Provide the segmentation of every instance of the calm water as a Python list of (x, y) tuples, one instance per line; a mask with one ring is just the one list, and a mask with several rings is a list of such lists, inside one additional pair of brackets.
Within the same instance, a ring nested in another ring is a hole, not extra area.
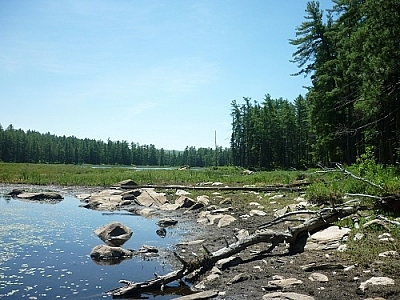
[[(79, 207), (80, 201), (74, 197), (67, 197), (58, 204), (48, 204), (28, 202), (7, 198), (0, 196), (0, 298), (17, 299), (111, 299), (105, 292), (121, 285), (117, 282), (121, 279), (133, 280), (137, 282), (153, 278), (155, 273), (164, 274), (171, 270), (170, 266), (165, 264), (161, 255), (158, 259), (144, 260), (139, 257), (127, 260), (118, 265), (109, 266), (99, 265), (92, 261), (89, 255), (91, 250), (94, 246), (104, 243), (92, 232), (97, 228), (113, 221), (119, 221), (132, 229), (133, 233), (132, 238), (122, 246), (129, 249), (138, 249), (144, 244), (154, 246), (168, 250), (176, 243), (182, 233), (182, 229), (168, 229), (166, 238), (161, 238), (154, 232), (159, 228), (155, 223), (158, 219), (145, 219), (139, 216), (123, 215), (105, 215), (101, 212), (85, 209)], [(177, 296), (155, 296), (145, 295), (151, 299), (172, 299)]]

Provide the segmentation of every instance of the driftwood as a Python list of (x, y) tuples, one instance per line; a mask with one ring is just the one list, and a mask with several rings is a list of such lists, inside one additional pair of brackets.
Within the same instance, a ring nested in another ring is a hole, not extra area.
[(194, 272), (202, 273), (210, 269), (221, 259), (227, 258), (242, 251), (252, 245), (260, 243), (267, 243), (272, 245), (262, 253), (271, 252), (278, 244), (283, 243), (289, 244), (289, 253), (294, 253), (303, 240), (310, 234), (326, 228), (331, 223), (355, 213), (358, 209), (357, 207), (349, 206), (340, 208), (326, 208), (319, 211), (298, 211), (297, 214), (311, 214), (312, 216), (299, 225), (289, 228), (285, 231), (276, 231), (269, 229), (272, 226), (284, 221), (297, 212), (292, 212), (285, 215), (281, 216), (277, 220), (261, 225), (254, 233), (231, 244), (226, 243), (226, 246), (216, 251), (212, 252), (203, 246), (205, 254), (190, 261), (186, 261), (176, 253), (173, 254), (183, 265), (180, 270), (174, 271), (162, 276), (155, 274), (155, 278), (142, 282), (137, 283), (125, 280), (119, 280), (126, 285), (107, 292), (114, 297), (122, 297), (154, 290), (163, 290), (167, 284), (177, 280), (179, 281), (190, 274)]

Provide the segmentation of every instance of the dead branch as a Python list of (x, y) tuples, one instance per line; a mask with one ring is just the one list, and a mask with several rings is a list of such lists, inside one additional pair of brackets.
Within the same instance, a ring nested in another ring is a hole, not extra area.
[(345, 169), (341, 164), (337, 163), (336, 165), (338, 169), (344, 173), (344, 174), (349, 176), (357, 180), (361, 181), (381, 190), (383, 190), (385, 189), (381, 186), (365, 178), (354, 175), (353, 173)]
[(378, 215), (377, 218), (382, 220), (390, 224), (397, 225), (395, 226), (400, 226), (400, 222), (394, 221), (387, 218), (381, 215)]
[(264, 229), (279, 224), (279, 223), (289, 221), (288, 217), (293, 216), (291, 215), (308, 214), (314, 214), (318, 213), (317, 211), (307, 210), (300, 210), (302, 211), (297, 211), (289, 212), (277, 217), (271, 221), (266, 223), (259, 226), (258, 229)]
[[(174, 271), (162, 276), (157, 276), (153, 279), (138, 283), (125, 280), (119, 282), (126, 285), (107, 292), (114, 297), (121, 297), (151, 291), (163, 289), (168, 283), (179, 280), (196, 271), (205, 271), (211, 269), (219, 260), (229, 257), (238, 253), (252, 245), (260, 243), (267, 243), (272, 245), (264, 252), (270, 252), (278, 245), (282, 243), (289, 243), (289, 252), (296, 247), (302, 237), (325, 228), (330, 224), (340, 219), (355, 213), (359, 209), (350, 205), (349, 207), (324, 209), (313, 213), (312, 217), (308, 219), (303, 223), (292, 228), (287, 231), (276, 231), (265, 228), (258, 229), (252, 234), (222, 248), (213, 252), (206, 250), (204, 255), (191, 260), (187, 261), (177, 255), (175, 255), (183, 265), (182, 269)], [(285, 215), (293, 215), (293, 213), (289, 213)], [(279, 220), (283, 220), (281, 216)]]
[(370, 198), (377, 200), (382, 200), (382, 197), (366, 194), (360, 194), (346, 193), (345, 196), (355, 197), (359, 197)]

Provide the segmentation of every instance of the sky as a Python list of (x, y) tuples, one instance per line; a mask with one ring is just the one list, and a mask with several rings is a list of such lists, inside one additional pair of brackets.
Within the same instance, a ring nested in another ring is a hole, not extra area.
[[(280, 97), (292, 101), (300, 94), (305, 95), (305, 87), (311, 84), (309, 78), (289, 75), (298, 71), (296, 64), (290, 61), (296, 48), (288, 43), (295, 37), (296, 28), (304, 21), (306, 1), (300, 0), (137, 0), (133, 1), (85, 0), (0, 1), (0, 123), (4, 129), (11, 124), (18, 129), (100, 140), (124, 141), (150, 145), (168, 150), (182, 150), (186, 147), (214, 147), (215, 135), (218, 146), (229, 147), (231, 131), (231, 104), (234, 99), (243, 104), (243, 97), (248, 97), (261, 102), (268, 93), (275, 99)], [(320, 0), (321, 8), (330, 8), (332, 4), (330, 0)]]

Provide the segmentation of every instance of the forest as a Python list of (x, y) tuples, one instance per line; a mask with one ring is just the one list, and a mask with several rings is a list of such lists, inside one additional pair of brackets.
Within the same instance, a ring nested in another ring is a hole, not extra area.
[(0, 124), (0, 161), (6, 162), (29, 163), (45, 163), (111, 165), (137, 165), (160, 166), (181, 166), (186, 165), (194, 167), (203, 167), (219, 165), (228, 165), (230, 158), (230, 150), (219, 147), (215, 149), (207, 148), (203, 148), (187, 147), (182, 151), (158, 149), (153, 144), (147, 145), (140, 145), (137, 143), (129, 143), (126, 141), (112, 141), (109, 139), (105, 142), (100, 140), (88, 139), (89, 138), (82, 139), (72, 136), (59, 136), (49, 133), (45, 134), (30, 130), (26, 132), (21, 129), (15, 129), (10, 124), (5, 130)]
[(246, 97), (241, 105), (236, 101), (232, 101), (232, 132), (231, 145), (233, 164), (266, 168), (308, 166), (320, 162), (326, 165), (333, 161), (349, 165), (354, 163), (364, 153), (372, 151), (377, 162), (387, 166), (399, 163), (400, 151), (400, 6), (400, 0), (334, 0), (332, 8), (325, 12), (320, 9), (319, 1), (307, 2), (305, 21), (296, 28), (295, 38), (289, 41), (295, 48), (292, 61), (298, 66), (297, 76), (310, 76), (311, 86), (307, 87), (307, 93), (304, 97), (300, 95), (293, 102), (283, 99), (273, 99), (267, 94), (260, 104)]
[(187, 147), (182, 151), (158, 149), (153, 145), (141, 145), (124, 141), (100, 141), (86, 138), (82, 139), (32, 131), (25, 132), (10, 125), (5, 130), (0, 124), (0, 161), (7, 162), (82, 164), (104, 164), (174, 166), (187, 165), (197, 167), (232, 165), (258, 169), (295, 168), (305, 168), (319, 164), (328, 165), (333, 162), (349, 165), (354, 164), (360, 156), (367, 152), (373, 154), (376, 161), (383, 165), (397, 165), (400, 159), (400, 0), (334, 0), (332, 8), (322, 11), (318, 1), (307, 2), (304, 20), (295, 30), (295, 37), (288, 42), (295, 48), (291, 60), (298, 66), (298, 72), (291, 75), (309, 77), (311, 82), (306, 94), (291, 100), (281, 98), (273, 99), (268, 93), (261, 102), (244, 96), (242, 103), (234, 99), (231, 104), (232, 130), (230, 148), (203, 148)]

